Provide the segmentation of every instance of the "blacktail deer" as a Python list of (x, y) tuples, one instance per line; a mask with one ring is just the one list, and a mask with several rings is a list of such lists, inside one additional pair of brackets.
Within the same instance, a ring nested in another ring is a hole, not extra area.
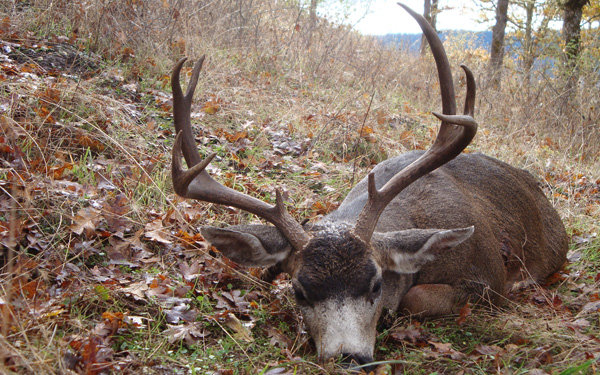
[[(457, 313), (467, 301), (500, 305), (513, 283), (527, 280), (540, 281), (559, 270), (565, 261), (568, 237), (559, 216), (529, 173), (482, 154), (461, 154), (474, 137), (478, 126), (473, 118), (476, 89), (473, 74), (465, 65), (467, 91), (464, 115), (457, 115), (453, 83), (449, 63), (440, 39), (423, 17), (403, 6), (417, 20), (429, 42), (438, 70), (444, 114), (433, 114), (441, 120), (440, 132), (429, 150), (406, 153), (382, 162), (351, 190), (337, 210), (327, 215), (319, 222), (301, 225), (286, 211), (281, 193), (277, 190), (275, 206), (224, 186), (213, 179), (205, 169), (214, 157), (214, 152), (202, 161), (192, 133), (190, 115), (192, 99), (204, 58), (196, 63), (185, 96), (180, 85), (180, 71), (186, 59), (179, 60), (172, 72), (174, 122), (177, 133), (172, 156), (172, 179), (175, 192), (180, 196), (239, 208), (263, 218), (274, 225), (239, 225), (226, 228), (205, 227), (200, 230), (204, 238), (230, 259), (242, 265), (256, 267), (276, 266), (290, 276), (296, 301), (315, 344), (321, 361), (340, 355), (347, 361), (362, 364), (372, 362), (376, 333), (376, 325), (383, 308), (426, 317)], [(189, 169), (183, 170), (181, 158), (182, 152)]]

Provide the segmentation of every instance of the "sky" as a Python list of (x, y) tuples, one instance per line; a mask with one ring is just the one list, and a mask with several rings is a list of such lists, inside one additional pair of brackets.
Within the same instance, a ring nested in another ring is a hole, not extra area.
[[(370, 11), (362, 20), (358, 21), (359, 17), (364, 15), (364, 11), (352, 13), (350, 20), (357, 30), (364, 34), (375, 35), (382, 35), (390, 33), (421, 33), (419, 26), (401, 7), (397, 5), (397, 0), (371, 0)], [(477, 6), (474, 0), (440, 0), (441, 8), (449, 7), (454, 9), (441, 11), (437, 21), (438, 30), (467, 30), (480, 31), (490, 29), (491, 24), (481, 24), (475, 21), (480, 14), (480, 10)], [(423, 0), (403, 0), (403, 3), (411, 8), (418, 13), (423, 14)]]

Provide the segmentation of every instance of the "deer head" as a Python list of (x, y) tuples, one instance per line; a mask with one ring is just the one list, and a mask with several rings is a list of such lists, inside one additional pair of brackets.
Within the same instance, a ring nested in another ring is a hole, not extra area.
[[(477, 125), (473, 118), (475, 95), (475, 85), (472, 73), (463, 65), (467, 80), (467, 94), (464, 115), (457, 115), (451, 71), (443, 46), (437, 35), (424, 18), (402, 5), (419, 23), (430, 44), (438, 69), (444, 114), (433, 113), (442, 121), (438, 135), (430, 149), (417, 160), (380, 184), (374, 172), (368, 175), (365, 191), (357, 191), (353, 194), (364, 196), (364, 201), (357, 210), (338, 212), (325, 218), (321, 223), (302, 225), (286, 211), (280, 190), (276, 191), (276, 204), (272, 205), (226, 187), (216, 181), (207, 173), (206, 168), (216, 154), (211, 154), (203, 160), (198, 153), (192, 132), (190, 118), (191, 103), (204, 57), (196, 63), (185, 96), (182, 91), (179, 80), (180, 71), (186, 59), (181, 59), (174, 67), (171, 78), (174, 104), (174, 121), (177, 134), (173, 149), (172, 178), (175, 191), (179, 196), (240, 208), (263, 218), (274, 225), (244, 225), (227, 228), (206, 227), (201, 229), (202, 235), (226, 256), (234, 261), (246, 266), (263, 267), (278, 265), (290, 275), (295, 297), (322, 360), (339, 354), (360, 364), (372, 362), (377, 322), (384, 306), (394, 308), (410, 286), (412, 275), (438, 254), (463, 242), (473, 233), (473, 227), (448, 230), (442, 229), (411, 229), (378, 233), (375, 229), (383, 211), (398, 194), (413, 182), (456, 157), (470, 142), (476, 133)], [(189, 168), (184, 171), (181, 160), (182, 153)]]

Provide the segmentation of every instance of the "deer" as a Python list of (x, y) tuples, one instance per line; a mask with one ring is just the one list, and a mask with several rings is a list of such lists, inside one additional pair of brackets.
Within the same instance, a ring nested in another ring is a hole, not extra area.
[[(512, 285), (526, 281), (541, 282), (559, 270), (566, 261), (567, 235), (560, 217), (530, 173), (480, 153), (462, 153), (476, 135), (478, 125), (474, 118), (476, 87), (474, 76), (468, 67), (461, 65), (466, 77), (466, 95), (463, 115), (456, 114), (456, 102), (450, 64), (438, 35), (425, 19), (403, 4), (399, 4), (417, 21), (427, 39), (437, 67), (443, 113), (432, 112), (442, 122), (436, 137), (427, 151), (411, 151), (381, 162), (363, 179), (354, 186), (336, 210), (316, 222), (299, 222), (287, 211), (281, 191), (276, 189), (274, 205), (224, 186), (212, 178), (205, 169), (217, 154), (212, 153), (203, 159), (197, 149), (191, 126), (191, 104), (205, 56), (194, 65), (185, 95), (180, 84), (180, 72), (187, 58), (178, 61), (172, 71), (173, 114), (176, 136), (172, 150), (172, 180), (175, 193), (182, 197), (221, 205), (232, 206), (258, 216), (271, 224), (244, 224), (224, 228), (207, 226), (200, 229), (203, 238), (227, 258), (243, 266), (276, 269), (289, 275), (293, 295), (307, 329), (315, 344), (319, 361), (341, 357), (344, 363), (368, 366), (373, 360), (378, 321), (384, 310), (426, 318), (456, 314), (467, 303), (501, 306)], [(188, 167), (183, 169), (182, 155)]]

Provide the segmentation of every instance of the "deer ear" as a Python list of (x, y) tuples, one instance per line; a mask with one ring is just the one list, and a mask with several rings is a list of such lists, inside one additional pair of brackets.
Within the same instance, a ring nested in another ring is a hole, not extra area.
[(393, 232), (382, 233), (374, 232), (372, 240), (372, 245), (375, 250), (380, 256), (381, 267), (385, 270), (401, 273), (416, 273), (428, 262), (433, 260), (439, 253), (453, 248), (469, 238), (474, 233), (474, 226), (465, 228), (448, 230), (432, 229), (415, 229)]
[(286, 259), (292, 253), (292, 247), (287, 240), (279, 230), (272, 226), (262, 225), (241, 225), (226, 228), (204, 227), (200, 230), (203, 237), (220, 252), (228, 258), (241, 265), (252, 267), (266, 267), (274, 265)]

